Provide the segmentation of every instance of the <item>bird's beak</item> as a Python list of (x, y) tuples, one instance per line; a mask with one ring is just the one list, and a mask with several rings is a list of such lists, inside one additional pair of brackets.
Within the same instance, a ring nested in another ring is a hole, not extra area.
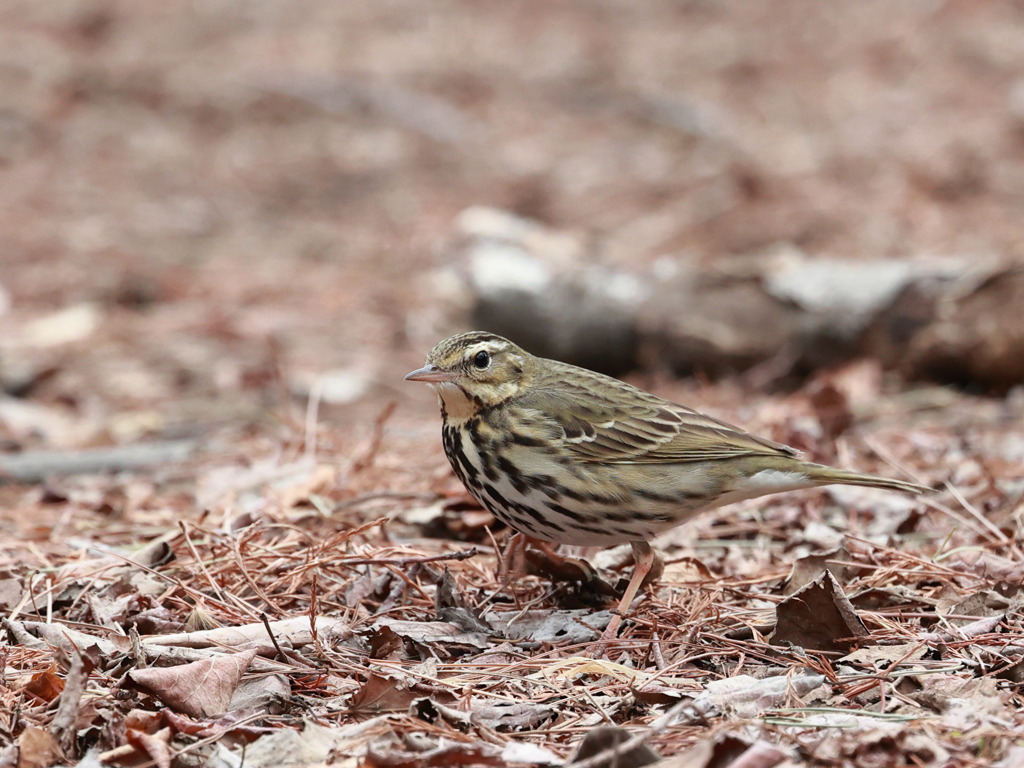
[(451, 373), (442, 369), (435, 365), (427, 365), (419, 369), (410, 372), (403, 378), (406, 380), (432, 383), (449, 382), (454, 380), (454, 375)]

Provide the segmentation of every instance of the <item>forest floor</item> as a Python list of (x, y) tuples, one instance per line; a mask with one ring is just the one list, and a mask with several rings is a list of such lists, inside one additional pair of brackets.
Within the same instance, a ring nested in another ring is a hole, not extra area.
[[(927, 483), (937, 492), (919, 499), (845, 487), (779, 496), (712, 511), (658, 539), (667, 569), (630, 611), (617, 642), (593, 652), (613, 599), (540, 570), (502, 587), (496, 569), (507, 532), (468, 500), (441, 453), (437, 404), (425, 388), (401, 381), (435, 342), (466, 324), (452, 284), (452, 220), (469, 205), (494, 205), (589, 239), (602, 262), (648, 275), (668, 258), (712, 264), (717, 256), (764, 253), (782, 243), (813, 255), (1020, 260), (1024, 241), (1024, 11), (1010, 4), (860, 2), (826, 10), (790, 0), (743, 3), (351, 2), (345, 3), (15, 2), (0, 8), (0, 172), (0, 465), (9, 477), (0, 486), (0, 765), (277, 765), (412, 766), (560, 764), (599, 726), (618, 725), (679, 765), (1015, 765), (1024, 759), (1024, 553), (1024, 398), (899, 380), (868, 359), (817, 374), (794, 391), (762, 393), (737, 378), (676, 380), (655, 366), (629, 375), (633, 383), (844, 467)], [(610, 593), (629, 572), (627, 551), (592, 555)], [(843, 418), (822, 409), (823, 385)]]

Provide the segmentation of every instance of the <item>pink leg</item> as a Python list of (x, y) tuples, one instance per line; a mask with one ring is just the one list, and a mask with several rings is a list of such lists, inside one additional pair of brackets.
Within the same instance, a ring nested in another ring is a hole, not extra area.
[(647, 542), (633, 542), (632, 547), (635, 564), (633, 573), (611, 621), (602, 634), (598, 644), (600, 646), (615, 638), (624, 616), (628, 611), (640, 588), (657, 561), (657, 557), (654, 551)]
[(509, 538), (504, 552), (499, 555), (498, 570), (499, 590), (505, 589), (511, 582), (520, 578), (525, 572), (525, 551), (528, 544), (528, 539), (524, 534), (516, 532)]

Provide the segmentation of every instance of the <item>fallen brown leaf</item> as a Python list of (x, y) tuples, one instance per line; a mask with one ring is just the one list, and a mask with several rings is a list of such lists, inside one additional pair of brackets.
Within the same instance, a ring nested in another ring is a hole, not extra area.
[(825, 571), (814, 581), (806, 585), (783, 600), (776, 608), (776, 626), (771, 636), (771, 641), (777, 645), (786, 643), (810, 650), (835, 651), (849, 651), (856, 638), (868, 637), (869, 633), (831, 572)]
[(223, 654), (209, 659), (172, 667), (139, 669), (129, 672), (129, 677), (135, 682), (150, 691), (169, 706), (193, 717), (207, 717), (226, 712), (242, 675), (257, 654), (254, 649), (235, 654)]

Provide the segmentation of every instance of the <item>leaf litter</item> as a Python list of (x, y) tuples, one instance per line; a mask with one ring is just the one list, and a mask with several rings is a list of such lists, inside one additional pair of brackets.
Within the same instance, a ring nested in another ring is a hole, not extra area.
[[(905, 755), (923, 764), (954, 760), (968, 764), (1000, 759), (1024, 724), (1020, 704), (1024, 664), (1024, 599), (1015, 515), (1000, 513), (1020, 500), (992, 495), (990, 486), (976, 481), (915, 510), (894, 529), (871, 516), (894, 514), (867, 495), (844, 498), (845, 516), (836, 515), (830, 493), (787, 496), (712, 513), (663, 538), (665, 573), (635, 605), (617, 640), (602, 648), (594, 644), (611, 617), (602, 586), (588, 607), (572, 591), (616, 582), (614, 553), (559, 564), (545, 553), (541, 569), (502, 585), (493, 544), (508, 533), (495, 527), (463, 528), (460, 541), (436, 537), (445, 498), (391, 492), (376, 469), (325, 485), (324, 460), (295, 462), (284, 451), (279, 465), (263, 460), (234, 475), (209, 513), (182, 515), (168, 491), (151, 482), (142, 504), (91, 544), (86, 522), (69, 523), (64, 537), (9, 539), (3, 557), (5, 712), (17, 713), (0, 727), (4, 758), (25, 764), (200, 765), (502, 766), (659, 764), (674, 765), (878, 764), (881, 755)], [(126, 476), (65, 478), (63, 500), (116, 493)], [(373, 456), (359, 448), (363, 467), (391, 463), (386, 432), (372, 438)], [(3, 490), (15, 506), (39, 504), (31, 486)], [(226, 479), (229, 464), (207, 464), (199, 472)], [(912, 439), (885, 441), (912, 460)], [(984, 505), (986, 525), (966, 507)], [(842, 543), (827, 550), (816, 545), (833, 537)], [(834, 537), (814, 532), (825, 519)]]

